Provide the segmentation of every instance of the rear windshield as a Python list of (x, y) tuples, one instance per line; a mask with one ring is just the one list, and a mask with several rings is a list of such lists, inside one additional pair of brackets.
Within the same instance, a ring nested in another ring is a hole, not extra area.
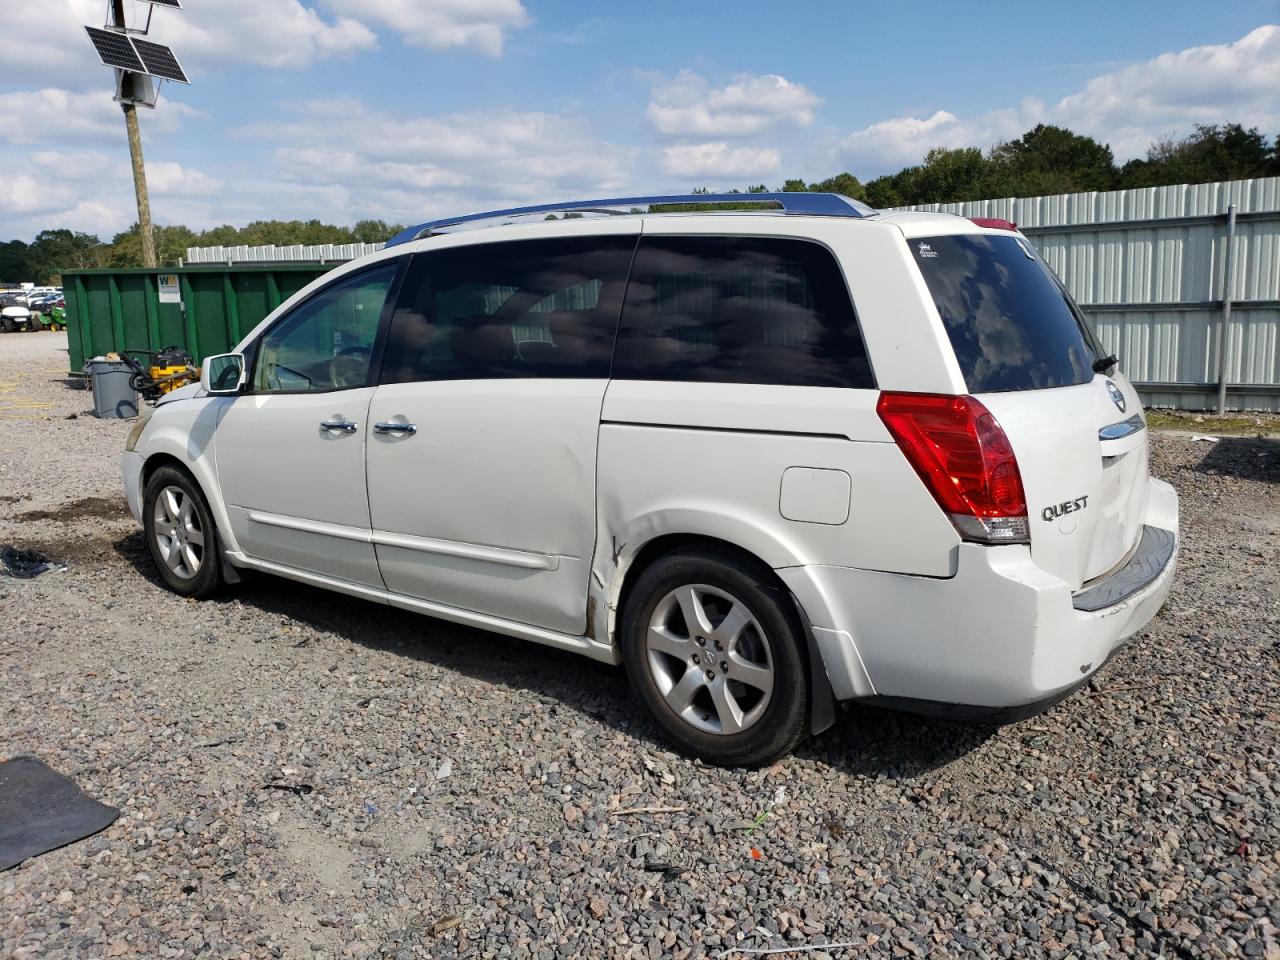
[(1090, 382), (1094, 373), (1092, 366), (1098, 354), (1062, 289), (1027, 241), (1013, 236), (953, 235), (908, 240), (908, 245), (930, 291), (946, 329), (970, 393), (1015, 391), (1059, 387)]

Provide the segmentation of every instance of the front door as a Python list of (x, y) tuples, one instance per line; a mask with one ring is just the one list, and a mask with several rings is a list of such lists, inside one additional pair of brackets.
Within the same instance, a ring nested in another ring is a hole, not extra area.
[(368, 480), (373, 537), (383, 579), (392, 592), (573, 635), (585, 633), (588, 580), (595, 535), (595, 465), (599, 419), (627, 269), (635, 245), (634, 224), (606, 235), (468, 245), (414, 256), (391, 324), (381, 382), (369, 409)]
[(316, 293), (274, 324), (255, 344), (252, 390), (228, 402), (215, 432), (215, 452), (219, 481), (237, 543), (251, 557), (369, 587), (383, 587), (371, 541), (365, 471), (369, 405), (373, 396), (372, 363), (378, 328), (398, 267), (391, 262), (348, 277)]

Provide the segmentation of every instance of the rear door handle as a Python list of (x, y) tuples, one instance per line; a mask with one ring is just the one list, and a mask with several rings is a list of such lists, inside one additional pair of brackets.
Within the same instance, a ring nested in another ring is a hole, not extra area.
[(320, 423), (321, 428), (328, 431), (341, 431), (349, 434), (354, 433), (358, 430), (358, 424), (344, 420), (327, 420)]
[(1146, 424), (1140, 414), (1135, 414), (1127, 419), (1102, 427), (1098, 432), (1099, 441), (1122, 439), (1144, 429)]
[(400, 422), (376, 422), (374, 428), (375, 433), (382, 434), (392, 434), (411, 435), (416, 434), (417, 428), (415, 424)]

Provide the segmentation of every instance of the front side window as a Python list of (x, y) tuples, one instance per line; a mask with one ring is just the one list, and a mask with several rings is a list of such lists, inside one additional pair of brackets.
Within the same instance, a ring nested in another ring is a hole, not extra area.
[(626, 379), (874, 388), (874, 380), (847, 286), (834, 256), (825, 247), (807, 240), (770, 238), (682, 236), (641, 238), (628, 288), (615, 356), (614, 377)]
[(383, 309), (399, 265), (392, 263), (368, 271), (324, 289), (295, 309), (266, 333), (259, 342), (254, 387), (257, 392), (274, 393), (323, 392), (369, 385), (372, 353)]
[(1019, 237), (974, 234), (916, 238), (907, 243), (936, 305), (970, 393), (1040, 389), (1088, 383), (1093, 377), (1093, 362), (1099, 358), (1099, 348), (1074, 311), (1059, 283), (1026, 240)]
[(633, 236), (596, 236), (475, 244), (414, 255), (392, 321), (381, 377), (383, 383), (437, 380), (541, 377), (607, 378), (626, 276), (636, 242)]

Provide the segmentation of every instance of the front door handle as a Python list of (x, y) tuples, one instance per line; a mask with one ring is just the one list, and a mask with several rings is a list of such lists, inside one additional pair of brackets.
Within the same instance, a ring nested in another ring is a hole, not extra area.
[(415, 424), (402, 422), (392, 422), (376, 422), (374, 428), (375, 433), (382, 434), (391, 434), (412, 435), (416, 434), (417, 428)]
[(339, 431), (350, 434), (355, 433), (358, 429), (358, 424), (344, 420), (324, 420), (320, 425), (323, 430), (330, 431)]

